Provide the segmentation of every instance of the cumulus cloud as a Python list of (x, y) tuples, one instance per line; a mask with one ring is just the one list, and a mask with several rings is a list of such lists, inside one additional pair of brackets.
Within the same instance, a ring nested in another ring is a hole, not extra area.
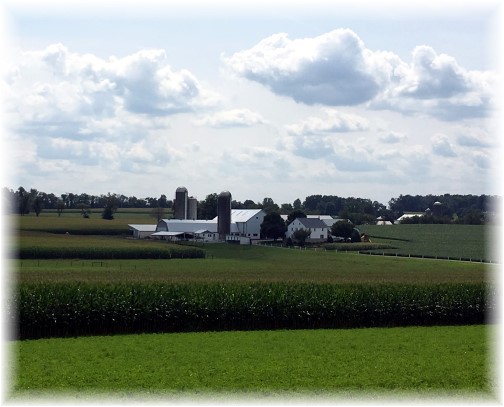
[(389, 144), (394, 144), (399, 143), (405, 140), (407, 137), (405, 134), (396, 132), (390, 132), (380, 136), (379, 139), (382, 143)]
[(32, 51), (22, 52), (16, 59), (16, 65), (11, 67), (5, 81), (8, 90), (6, 104), (7, 112), (18, 116), (23, 123), (41, 126), (48, 123), (53, 125), (64, 122), (83, 122), (85, 117), (92, 117), (96, 120), (114, 116), (119, 109), (129, 113), (156, 116), (166, 116), (181, 112), (194, 111), (215, 105), (219, 97), (210, 90), (205, 89), (191, 72), (184, 70), (175, 71), (169, 66), (165, 50), (144, 50), (121, 58), (111, 57), (105, 60), (89, 54), (72, 53), (61, 44), (52, 45), (41, 51)]
[(373, 98), (378, 92), (380, 88), (379, 78), (373, 73), (375, 66), (372, 56), (358, 36), (349, 29), (339, 29), (317, 37), (291, 40), (286, 33), (275, 34), (263, 40), (250, 49), (236, 53), (224, 61), (237, 73), (251, 80), (256, 81), (268, 87), (275, 93), (293, 98), (294, 100), (308, 104), (323, 104), (332, 106), (360, 104)]
[(211, 115), (207, 115), (202, 118), (195, 121), (196, 126), (207, 126), (217, 128), (240, 127), (251, 127), (260, 124), (265, 124), (266, 122), (260, 114), (246, 109), (233, 109), (231, 110), (221, 111)]
[(454, 157), (458, 155), (453, 151), (453, 147), (449, 140), (447, 136), (442, 134), (436, 134), (432, 139), (432, 152), (437, 155), (444, 157)]
[(489, 148), (496, 147), (496, 143), (491, 141), (489, 137), (485, 132), (481, 131), (476, 131), (466, 130), (457, 136), (456, 140), (458, 145), (462, 147), (479, 148)]
[(286, 126), (287, 132), (293, 135), (307, 135), (329, 133), (339, 133), (348, 132), (363, 131), (368, 129), (368, 121), (364, 118), (357, 115), (345, 113), (331, 109), (325, 109), (326, 116), (325, 118), (311, 117), (299, 123)]
[(463, 118), (484, 117), (492, 111), (496, 76), (493, 72), (469, 71), (460, 66), (453, 57), (443, 54), (437, 54), (433, 48), (424, 45), (414, 48), (411, 63), (403, 61), (391, 51), (371, 51), (354, 32), (348, 29), (338, 29), (317, 37), (291, 40), (286, 34), (276, 34), (266, 38), (251, 48), (234, 54), (224, 60), (228, 66), (239, 75), (268, 87), (275, 93), (309, 105), (346, 106), (368, 103), (373, 108), (394, 110), (409, 114), (426, 114), (448, 121)]

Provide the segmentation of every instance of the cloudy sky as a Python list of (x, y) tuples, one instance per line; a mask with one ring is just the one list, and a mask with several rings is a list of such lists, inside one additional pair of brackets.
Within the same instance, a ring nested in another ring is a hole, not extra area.
[(407, 8), (394, 1), (241, 2), (240, 8), (229, 2), (186, 1), (170, 7), (159, 2), (101, 1), (74, 2), (71, 8), (58, 1), (35, 2), (3, 1), (3, 43), (0, 86), (4, 106), (2, 138), (4, 186), (15, 189), (20, 186), (58, 194), (67, 192), (96, 194), (117, 193), (140, 197), (166, 195), (172, 198), (178, 185), (188, 187), (189, 194), (203, 200), (210, 193), (230, 190), (235, 200), (272, 198), (276, 203), (289, 203), (313, 194), (363, 197), (385, 203), (401, 194), (499, 194), (500, 144), (496, 119), (499, 90), (496, 27), (503, 14), (498, 1), (445, 1), (408, 2)]

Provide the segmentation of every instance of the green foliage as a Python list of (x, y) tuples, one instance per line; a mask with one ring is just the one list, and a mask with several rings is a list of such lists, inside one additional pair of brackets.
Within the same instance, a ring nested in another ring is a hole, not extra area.
[(346, 221), (338, 221), (333, 224), (331, 228), (331, 234), (334, 236), (338, 237), (342, 237), (346, 239), (351, 238), (352, 233), (354, 229), (354, 225), (350, 222)]
[(260, 227), (260, 231), (261, 237), (266, 238), (271, 238), (275, 240), (279, 238), (283, 238), (287, 229), (285, 222), (277, 212), (272, 212), (267, 214), (266, 214)]
[(311, 235), (311, 231), (310, 231), (306, 229), (300, 229), (296, 231), (295, 231), (292, 236), (294, 242), (298, 243), (296, 244), (303, 247), (304, 246), (306, 241)]
[(129, 335), (42, 339), (33, 341), (19, 341), (12, 344), (13, 363), (16, 367), (13, 383), (14, 397), (31, 397), (38, 402), (41, 395), (52, 401), (58, 392), (63, 392), (66, 402), (86, 402), (86, 393), (96, 402), (98, 393), (108, 392), (116, 400), (141, 399), (144, 404), (172, 401), (182, 394), (191, 398), (197, 394), (214, 401), (216, 395), (238, 397), (246, 395), (245, 403), (257, 396), (280, 402), (286, 394), (304, 397), (322, 396), (324, 400), (337, 400), (350, 396), (353, 403), (363, 396), (369, 405), (369, 395), (393, 396), (403, 390), (432, 401), (437, 391), (466, 401), (485, 396), (494, 402), (488, 361), (493, 343), (490, 328), (485, 326), (450, 326), (444, 327), (378, 328), (341, 330), (298, 330), (214, 332), (159, 335)]
[(204, 258), (206, 253), (202, 250), (197, 248), (171, 246), (170, 248), (138, 246), (140, 247), (105, 247), (44, 247), (28, 246), (20, 248), (15, 257), (21, 259), (164, 259), (187, 258)]
[(421, 325), (485, 324), (489, 312), (495, 309), (495, 297), (491, 288), (484, 284), (448, 284), (432, 286), (393, 285), (353, 285), (265, 283), (245, 284), (168, 284), (148, 283), (101, 285), (67, 283), (51, 284), (34, 284), (21, 284), (7, 312), (8, 319), (17, 319), (18, 328), (17, 333), (20, 339), (61, 336), (98, 335), (128, 333), (224, 330), (289, 329), (383, 327)]

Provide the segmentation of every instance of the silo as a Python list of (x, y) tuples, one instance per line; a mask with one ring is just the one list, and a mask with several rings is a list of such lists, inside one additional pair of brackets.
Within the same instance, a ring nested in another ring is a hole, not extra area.
[(217, 205), (218, 225), (219, 240), (225, 240), (226, 235), (230, 234), (231, 224), (231, 193), (228, 191), (224, 191), (219, 194), (218, 199)]
[(197, 218), (197, 199), (193, 197), (189, 197), (187, 203), (187, 219), (192, 220), (196, 220)]
[(441, 202), (436, 201), (433, 205), (433, 216), (438, 217), (442, 217), (442, 206)]
[(188, 192), (185, 187), (178, 187), (175, 194), (174, 209), (174, 219), (187, 219), (187, 202)]

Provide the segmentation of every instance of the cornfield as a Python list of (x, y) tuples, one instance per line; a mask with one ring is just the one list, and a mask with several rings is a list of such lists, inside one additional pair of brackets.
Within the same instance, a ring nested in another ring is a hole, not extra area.
[(388, 284), (376, 285), (353, 285), (274, 283), (233, 284), (223, 283), (169, 285), (161, 283), (105, 284), (63, 283), (26, 284), (19, 285), (8, 306), (8, 315), (14, 327), (13, 336), (18, 339), (136, 333), (235, 330), (341, 328), (478, 324), (487, 322), (488, 315), (495, 307), (493, 288), (486, 284), (445, 284), (432, 286)]
[(154, 247), (109, 247), (105, 246), (101, 247), (94, 246), (84, 247), (63, 247), (23, 246), (11, 257), (22, 259), (53, 259), (62, 258), (73, 259), (77, 258), (82, 259), (159, 259), (182, 258), (205, 258), (205, 252), (199, 248), (187, 247), (172, 247), (168, 248)]

